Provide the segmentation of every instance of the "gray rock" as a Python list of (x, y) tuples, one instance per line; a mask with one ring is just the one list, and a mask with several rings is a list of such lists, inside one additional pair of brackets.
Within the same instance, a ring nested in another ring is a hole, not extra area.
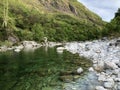
[(115, 78), (114, 81), (119, 82), (120, 82), (120, 78)]
[(100, 60), (99, 62), (98, 60), (98, 63), (93, 65), (94, 69), (97, 71), (103, 71), (104, 69), (104, 61)]
[(108, 90), (106, 89), (102, 86), (96, 86), (95, 90)]
[(117, 75), (118, 73), (119, 75), (120, 71), (119, 69), (115, 69), (113, 72), (113, 74)]
[(6, 46), (2, 46), (1, 48), (0, 46), (0, 51), (4, 52), (7, 51), (7, 47)]
[(8, 39), (8, 41), (12, 42), (13, 44), (19, 42), (18, 36), (17, 38), (14, 34), (13, 36), (9, 36)]
[(105, 68), (110, 69), (115, 69), (119, 67), (113, 62), (107, 61), (106, 61), (105, 64)]
[(104, 87), (110, 89), (112, 89), (114, 87), (114, 83), (115, 84), (113, 79), (109, 78), (105, 80), (107, 81), (104, 82)]
[(99, 75), (98, 80), (99, 81), (105, 81), (106, 80), (106, 76), (104, 75)]
[(117, 88), (117, 90), (120, 90), (120, 83), (118, 83)]

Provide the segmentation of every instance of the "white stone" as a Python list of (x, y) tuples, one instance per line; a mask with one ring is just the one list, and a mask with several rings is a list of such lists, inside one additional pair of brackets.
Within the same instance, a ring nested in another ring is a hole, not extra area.
[(13, 50), (16, 52), (20, 52), (22, 50), (18, 49)]
[(108, 90), (106, 89), (102, 86), (96, 86), (95, 90)]
[(0, 46), (0, 51), (4, 52), (7, 51), (7, 46), (2, 46), (1, 48)]
[(120, 78), (120, 73), (118, 73), (118, 78)]
[(114, 81), (119, 82), (120, 82), (120, 78), (115, 78)]
[(30, 48), (39, 46), (39, 44), (34, 41), (23, 41), (22, 43), (25, 48)]
[(22, 45), (18, 46), (17, 45), (16, 49), (23, 49), (25, 47)]
[(105, 67), (109, 69), (115, 69), (119, 67), (113, 62), (107, 61), (106, 61), (105, 63)]
[(57, 50), (64, 50), (66, 48), (62, 47), (58, 47)]
[(99, 81), (105, 81), (106, 80), (106, 76), (104, 75), (99, 75), (98, 80)]
[(77, 73), (80, 74), (84, 71), (83, 70), (81, 67), (77, 69)]
[(115, 84), (113, 79), (111, 78), (110, 78), (106, 79), (106, 81), (104, 83), (104, 87), (107, 88), (112, 89), (114, 87), (114, 83)]
[(114, 64), (119, 64), (119, 60), (118, 59), (116, 60), (112, 60), (112, 62), (116, 63)]
[(118, 83), (117, 88), (117, 90), (120, 90), (120, 83)]
[(90, 67), (89, 70), (89, 72), (93, 72), (94, 71), (93, 67)]
[(62, 52), (66, 49), (63, 47), (58, 47), (57, 50), (58, 53), (64, 53)]
[(119, 69), (115, 69), (113, 72), (113, 74), (117, 75), (118, 73), (119, 75), (120, 71)]
[(104, 67), (104, 61), (100, 60), (99, 62), (98, 60), (98, 63), (93, 65), (94, 69), (97, 71), (103, 71)]

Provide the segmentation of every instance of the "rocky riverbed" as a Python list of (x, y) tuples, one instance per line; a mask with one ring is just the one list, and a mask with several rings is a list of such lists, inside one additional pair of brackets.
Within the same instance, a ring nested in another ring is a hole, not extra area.
[(68, 83), (65, 86), (65, 90), (120, 90), (120, 38), (109, 40), (105, 38), (106, 39), (90, 41), (82, 42), (76, 42), (66, 43), (65, 48), (66, 49), (71, 52), (74, 53), (79, 53), (80, 56), (84, 56), (84, 57), (88, 58), (93, 61), (93, 68), (92, 66), (89, 70), (89, 73), (81, 79), (77, 80), (76, 82)]
[[(61, 53), (62, 53), (64, 49), (65, 49), (73, 53), (77, 53), (81, 56), (83, 56), (89, 59), (93, 62), (93, 67), (90, 67), (89, 69), (89, 73), (84, 76), (84, 77), (79, 79), (75, 81), (70, 83), (66, 83), (64, 87), (64, 90), (120, 90), (120, 38), (109, 40), (105, 38), (101, 40), (88, 41), (84, 42), (73, 42), (65, 43), (65, 46), (63, 47), (58, 47), (57, 50)], [(33, 49), (33, 50), (42, 46), (46, 46), (53, 47), (57, 45), (62, 45), (62, 43), (58, 43), (50, 42), (46, 44), (39, 44), (33, 41), (24, 41), (18, 46), (14, 46), (10, 47), (2, 46), (0, 47), (0, 51), (4, 52), (5, 51), (10, 50), (14, 50), (15, 52), (19, 52), (22, 50), (28, 50)]]

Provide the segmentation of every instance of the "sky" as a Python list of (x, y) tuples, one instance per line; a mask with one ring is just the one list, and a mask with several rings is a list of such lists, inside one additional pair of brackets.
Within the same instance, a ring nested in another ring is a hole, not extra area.
[(79, 1), (83, 4), (90, 10), (96, 13), (100, 16), (101, 16), (101, 17), (104, 21), (108, 21), (108, 22), (112, 19), (113, 19), (116, 12), (117, 12), (118, 8), (120, 8), (120, 0), (77, 0)]

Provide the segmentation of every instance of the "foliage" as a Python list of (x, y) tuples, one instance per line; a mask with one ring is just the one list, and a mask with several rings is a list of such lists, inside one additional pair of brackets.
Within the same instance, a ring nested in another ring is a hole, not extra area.
[(119, 8), (116, 14), (115, 12), (115, 15), (114, 19), (110, 20), (112, 21), (106, 25), (106, 27), (105, 32), (108, 34), (106, 35), (112, 36), (110, 35), (119, 37), (120, 35), (120, 10)]
[[(46, 9), (42, 6), (40, 5), (36, 7), (34, 4), (36, 5), (37, 1), (38, 0), (32, 1), (24, 0), (8, 0), (9, 2), (9, 10), (8, 15), (10, 18), (8, 27), (7, 27), (10, 31), (10, 33), (14, 33), (20, 40), (31, 40), (40, 41), (44, 38), (42, 37), (47, 37), (49, 41), (73, 41), (88, 40), (100, 38), (102, 35), (102, 29), (104, 26), (104, 22), (95, 14), (86, 9), (85, 8), (82, 4), (78, 3), (77, 0), (70, 0), (71, 5), (74, 7), (76, 7), (76, 9), (78, 12), (78, 16), (75, 15), (68, 12), (69, 13), (62, 12), (57, 10), (56, 9), (54, 13), (53, 10), (57, 8), (51, 9), (52, 11), (50, 12), (46, 11)], [(1, 6), (0, 7), (0, 40), (4, 40), (5, 38), (4, 39), (3, 29), (1, 28), (2, 22), (3, 9), (3, 4), (4, 3), (0, 2)], [(64, 2), (66, 2), (65, 0)], [(31, 4), (32, 2), (33, 4)]]

